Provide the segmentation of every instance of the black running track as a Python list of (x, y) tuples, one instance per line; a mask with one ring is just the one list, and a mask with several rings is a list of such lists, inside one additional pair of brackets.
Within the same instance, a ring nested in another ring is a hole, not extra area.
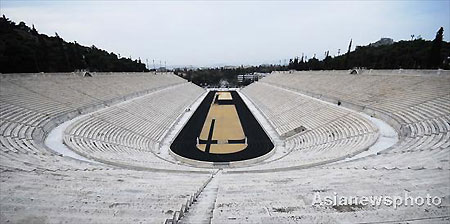
[(171, 146), (171, 150), (178, 155), (191, 159), (203, 161), (218, 162), (225, 162), (245, 160), (261, 156), (270, 152), (274, 145), (264, 131), (246, 105), (236, 91), (230, 91), (244, 132), (247, 137), (247, 148), (238, 152), (226, 154), (213, 154), (199, 150), (196, 146), (196, 139), (200, 134), (214, 96), (216, 91), (210, 91), (181, 131), (175, 139)]

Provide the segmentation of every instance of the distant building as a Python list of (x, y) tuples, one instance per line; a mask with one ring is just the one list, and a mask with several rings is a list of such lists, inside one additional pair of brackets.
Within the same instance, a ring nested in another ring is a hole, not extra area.
[(157, 71), (162, 72), (166, 72), (167, 70), (167, 68), (165, 67), (161, 67), (157, 68)]
[(224, 69), (232, 69), (245, 68), (249, 68), (254, 66), (248, 65), (242, 65), (238, 66), (232, 65), (226, 65), (221, 67)]
[(226, 69), (235, 69), (240, 67), (238, 66), (224, 66), (221, 68)]
[(243, 83), (245, 80), (256, 81), (266, 76), (268, 74), (266, 73), (261, 73), (253, 72), (255, 73), (251, 73), (240, 75), (238, 75), (237, 78), (239, 83)]
[(221, 88), (228, 88), (229, 86), (229, 82), (225, 80), (220, 80), (219, 85)]
[(370, 46), (375, 47), (377, 47), (387, 45), (392, 45), (394, 42), (395, 41), (391, 38), (381, 38), (381, 39), (374, 43), (370, 44)]

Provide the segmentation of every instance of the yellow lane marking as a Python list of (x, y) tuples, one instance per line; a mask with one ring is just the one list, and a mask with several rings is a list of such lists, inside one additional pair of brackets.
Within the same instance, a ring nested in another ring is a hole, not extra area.
[[(210, 147), (210, 153), (219, 154), (225, 154), (237, 152), (241, 151), (247, 147), (247, 145), (245, 144), (212, 144)], [(205, 151), (206, 145), (207, 144), (200, 144), (196, 146), (202, 151)]]
[[(210, 153), (223, 154), (241, 151), (248, 146), (245, 144), (228, 144), (227, 141), (230, 140), (241, 140), (245, 139), (245, 134), (242, 127), (237, 111), (234, 105), (219, 105), (212, 102), (211, 106), (199, 137), (202, 140), (208, 140), (208, 137), (211, 125), (212, 119), (215, 119), (215, 123), (213, 131), (212, 140), (217, 140), (219, 144), (210, 144)], [(215, 94), (221, 96), (228, 99), (228, 96), (231, 100), (231, 92), (219, 92)], [(205, 152), (206, 144), (200, 144), (196, 146), (200, 150)]]
[(218, 97), (218, 100), (232, 100), (232, 96), (230, 92), (219, 92), (217, 93)]

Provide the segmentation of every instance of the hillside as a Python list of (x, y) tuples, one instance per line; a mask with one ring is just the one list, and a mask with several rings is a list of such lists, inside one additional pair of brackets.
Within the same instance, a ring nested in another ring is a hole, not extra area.
[(450, 69), (450, 43), (442, 40), (443, 34), (443, 30), (440, 29), (436, 35), (436, 39), (432, 41), (419, 38), (413, 40), (393, 42), (392, 44), (377, 45), (376, 43), (365, 46), (357, 46), (354, 51), (349, 51), (345, 54), (335, 57), (328, 56), (323, 60), (319, 60), (314, 57), (308, 60), (301, 58), (295, 58), (290, 60), (289, 69), (302, 70), (319, 70), (342, 69), (348, 69), (358, 67), (370, 69)]
[(119, 57), (114, 53), (99, 49), (94, 46), (88, 47), (82, 46), (75, 42), (71, 43), (65, 41), (55, 33), (55, 36), (49, 36), (38, 33), (34, 26), (30, 28), (23, 22), (16, 24), (4, 16), (0, 18), (0, 73), (60, 72), (71, 72), (79, 70), (83, 70), (109, 72), (141, 72), (147, 70), (144, 64), (139, 60), (135, 60)]

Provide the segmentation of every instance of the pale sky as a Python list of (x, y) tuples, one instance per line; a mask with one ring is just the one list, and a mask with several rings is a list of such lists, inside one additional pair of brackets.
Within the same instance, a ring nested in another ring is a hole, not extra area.
[(255, 65), (267, 63), (276, 63), (305, 53), (309, 58), (316, 54), (318, 58), (323, 58), (325, 51), (329, 50), (331, 55), (336, 55), (339, 48), (344, 54), (352, 37), (354, 45), (366, 45), (376, 41), (383, 37), (390, 37), (396, 41), (410, 39), (411, 34), (420, 35), (425, 39), (433, 39), (439, 27), (444, 26), (444, 40), (450, 41), (450, 0), (438, 1), (409, 1), (405, 0), (393, 1), (261, 1), (137, 1), (102, 0), (40, 1), (0, 0), (0, 12), (17, 23), (23, 21), (30, 26), (34, 24), (38, 32), (53, 36), (56, 31), (63, 39), (71, 42), (75, 41), (86, 46), (94, 45), (99, 48), (127, 57), (148, 59), (151, 65), (154, 58), (157, 63), (167, 61), (167, 66), (186, 66)]

